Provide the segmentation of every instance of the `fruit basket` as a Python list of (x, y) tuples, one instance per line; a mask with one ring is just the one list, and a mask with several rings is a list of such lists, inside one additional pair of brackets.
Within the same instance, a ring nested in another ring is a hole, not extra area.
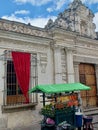
[(55, 115), (55, 108), (54, 110), (51, 104), (48, 105), (44, 106), (41, 110), (41, 114), (48, 117), (54, 117)]
[(42, 115), (49, 117), (54, 117), (55, 115), (55, 111), (53, 110), (42, 109), (41, 112)]

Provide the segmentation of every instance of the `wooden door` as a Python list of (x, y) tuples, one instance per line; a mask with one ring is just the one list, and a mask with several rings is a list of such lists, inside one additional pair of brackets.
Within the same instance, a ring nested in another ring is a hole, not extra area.
[(87, 91), (82, 91), (81, 94), (83, 105), (84, 107), (91, 106), (89, 107), (96, 106), (97, 102), (97, 96), (96, 81), (95, 69), (94, 65), (90, 64), (85, 64), (81, 63), (79, 66), (79, 72), (80, 78), (80, 82), (86, 85), (91, 87), (91, 90)]

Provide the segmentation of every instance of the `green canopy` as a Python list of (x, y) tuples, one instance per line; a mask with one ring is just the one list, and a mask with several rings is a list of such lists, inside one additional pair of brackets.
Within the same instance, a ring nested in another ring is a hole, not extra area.
[(41, 92), (49, 94), (55, 93), (68, 92), (77, 91), (86, 90), (90, 90), (91, 88), (90, 87), (80, 83), (69, 83), (67, 84), (52, 84), (42, 85), (38, 85), (31, 89), (30, 90), (29, 92), (31, 93), (36, 92)]

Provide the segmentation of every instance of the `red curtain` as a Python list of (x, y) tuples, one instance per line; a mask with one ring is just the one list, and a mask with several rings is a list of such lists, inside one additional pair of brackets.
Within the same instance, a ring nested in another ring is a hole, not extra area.
[(12, 57), (15, 70), (17, 79), (22, 92), (23, 92), (24, 95), (26, 99), (26, 102), (29, 103), (29, 97), (28, 92), (29, 88), (30, 76), (30, 54), (29, 53), (17, 52), (12, 52)]

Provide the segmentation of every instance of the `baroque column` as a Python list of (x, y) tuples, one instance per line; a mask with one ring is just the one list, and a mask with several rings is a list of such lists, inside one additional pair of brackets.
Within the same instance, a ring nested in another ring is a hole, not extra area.
[(67, 66), (67, 79), (68, 83), (74, 83), (74, 72), (73, 59), (73, 48), (66, 48), (66, 50), (65, 48), (66, 52)]
[(74, 62), (74, 70), (75, 82), (79, 82), (79, 64), (81, 63), (77, 62)]
[(97, 106), (98, 104), (98, 64), (95, 65), (96, 78), (96, 84), (97, 86), (96, 85), (97, 89)]
[(54, 66), (55, 71), (54, 69), (55, 73), (55, 83), (62, 83), (62, 74), (61, 61), (61, 49), (59, 47), (55, 47), (54, 50), (54, 64), (55, 68)]

